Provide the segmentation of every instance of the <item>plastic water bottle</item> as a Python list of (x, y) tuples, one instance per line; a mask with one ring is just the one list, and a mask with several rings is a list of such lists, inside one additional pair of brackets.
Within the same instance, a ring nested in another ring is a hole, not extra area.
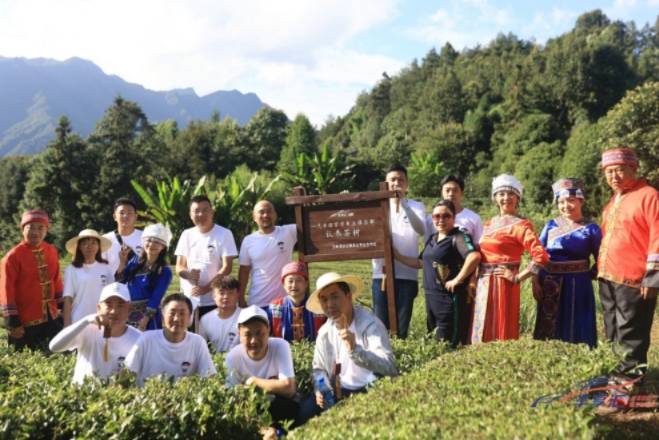
[(319, 377), (317, 380), (318, 389), (322, 395), (325, 403), (323, 410), (329, 409), (331, 407), (336, 403), (333, 391), (331, 389), (326, 383), (324, 377)]

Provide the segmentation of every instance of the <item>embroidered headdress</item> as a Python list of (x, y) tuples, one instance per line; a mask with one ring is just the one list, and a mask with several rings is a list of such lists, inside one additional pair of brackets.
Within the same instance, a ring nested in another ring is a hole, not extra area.
[(502, 174), (494, 178), (492, 184), (492, 192), (491, 194), (493, 199), (496, 193), (500, 191), (511, 191), (516, 194), (521, 201), (523, 190), (523, 186), (519, 180), (514, 176), (506, 174)]
[(602, 154), (601, 166), (603, 169), (609, 166), (616, 165), (624, 165), (629, 166), (635, 169), (638, 167), (638, 159), (635, 150), (630, 148), (615, 148), (604, 151)]
[(554, 202), (557, 202), (560, 198), (565, 197), (569, 197), (573, 196), (584, 200), (584, 185), (582, 179), (572, 178), (563, 178), (565, 179), (560, 179), (553, 184), (552, 185), (552, 189), (554, 196)]

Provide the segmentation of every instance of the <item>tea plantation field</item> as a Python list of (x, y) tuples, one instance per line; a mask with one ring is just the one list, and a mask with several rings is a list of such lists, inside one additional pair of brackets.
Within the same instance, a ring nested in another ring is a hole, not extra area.
[[(535, 306), (527, 286), (523, 292), (521, 325), (524, 336), (520, 341), (492, 343), (452, 351), (425, 335), (425, 308), (422, 290), (416, 300), (410, 338), (405, 341), (395, 339), (393, 343), (401, 377), (382, 380), (367, 394), (350, 398), (289, 435), (294, 438), (410, 438), (659, 438), (659, 419), (656, 413), (634, 413), (599, 416), (591, 409), (558, 404), (533, 409), (530, 405), (538, 396), (570, 391), (579, 382), (608, 371), (616, 362), (608, 346), (603, 344), (595, 350), (563, 343), (534, 341), (528, 337), (534, 322)], [(259, 438), (259, 427), (267, 423), (266, 397), (248, 388), (224, 389), (223, 355), (215, 355), (219, 375), (210, 379), (186, 378), (175, 383), (152, 381), (143, 389), (137, 389), (131, 376), (119, 376), (108, 385), (92, 382), (83, 387), (69, 386), (75, 356), (55, 355), (48, 357), (33, 353), (14, 353), (8, 350), (3, 334), (0, 344), (0, 438), (136, 438), (140, 439), (203, 438)], [(312, 283), (324, 271), (359, 274), (370, 288), (370, 261), (311, 264)], [(298, 385), (303, 394), (311, 392), (309, 376), (313, 349), (312, 344), (296, 344), (293, 349)], [(650, 360), (653, 366), (659, 365), (659, 329), (656, 321)], [(654, 367), (647, 381), (650, 387), (659, 385), (659, 371)], [(370, 306), (370, 289), (359, 301)], [(169, 291), (176, 291), (179, 282), (175, 279)]]

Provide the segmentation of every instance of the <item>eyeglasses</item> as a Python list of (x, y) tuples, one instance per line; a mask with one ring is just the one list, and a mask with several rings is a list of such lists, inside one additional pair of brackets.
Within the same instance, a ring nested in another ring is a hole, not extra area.
[(445, 219), (449, 219), (453, 217), (453, 215), (449, 213), (444, 213), (442, 214), (432, 214), (432, 219), (434, 220)]

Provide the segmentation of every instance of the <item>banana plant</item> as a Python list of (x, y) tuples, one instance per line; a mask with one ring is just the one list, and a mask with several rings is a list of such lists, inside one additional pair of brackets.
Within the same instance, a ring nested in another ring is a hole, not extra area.
[(295, 186), (304, 186), (310, 194), (322, 194), (337, 193), (346, 189), (350, 188), (351, 184), (354, 179), (352, 172), (352, 166), (342, 166), (343, 159), (340, 153), (331, 156), (328, 145), (324, 144), (321, 149), (320, 154), (314, 152), (313, 156), (303, 153), (297, 153), (294, 164), (294, 172), (284, 174), (283, 179)]
[(137, 212), (143, 226), (149, 223), (161, 223), (166, 225), (170, 228), (175, 239), (179, 237), (183, 230), (190, 226), (189, 209), (191, 198), (197, 194), (203, 193), (207, 178), (203, 176), (194, 187), (190, 180), (181, 181), (178, 177), (169, 177), (156, 183), (155, 192), (148, 190), (135, 180), (131, 180), (131, 184), (147, 208)]

